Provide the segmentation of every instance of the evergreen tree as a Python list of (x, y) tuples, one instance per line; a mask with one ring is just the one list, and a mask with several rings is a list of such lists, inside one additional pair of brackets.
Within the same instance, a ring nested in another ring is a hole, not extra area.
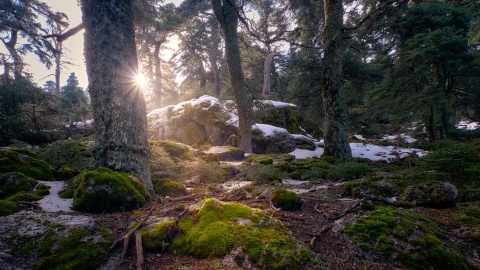
[(60, 106), (62, 111), (62, 115), (65, 121), (69, 123), (88, 120), (85, 117), (90, 113), (86, 95), (83, 89), (79, 85), (78, 80), (74, 73), (71, 73), (67, 81), (66, 85), (62, 87), (61, 91), (60, 102)]

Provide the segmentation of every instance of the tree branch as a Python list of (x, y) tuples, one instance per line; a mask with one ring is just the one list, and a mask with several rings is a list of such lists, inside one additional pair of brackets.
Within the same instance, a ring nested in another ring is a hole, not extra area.
[(76, 34), (84, 28), (83, 21), (82, 23), (61, 34), (51, 34), (42, 36), (42, 38), (56, 38), (58, 43), (60, 43), (72, 36)]
[(342, 30), (351, 31), (351, 30), (355, 30), (359, 28), (368, 20), (375, 14), (382, 10), (389, 5), (398, 2), (402, 0), (393, 0), (387, 2), (383, 5), (375, 9), (367, 14), (357, 25), (350, 27), (342, 27)]

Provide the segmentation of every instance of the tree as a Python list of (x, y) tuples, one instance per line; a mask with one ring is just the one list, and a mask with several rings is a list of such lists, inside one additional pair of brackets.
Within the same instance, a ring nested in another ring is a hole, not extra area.
[(74, 73), (71, 73), (67, 81), (66, 85), (62, 87), (60, 99), (60, 106), (62, 111), (62, 115), (68, 123), (88, 120), (84, 118), (89, 114), (89, 108), (87, 98), (83, 89), (79, 85), (78, 80)]
[(334, 157), (341, 161), (348, 161), (352, 160), (352, 155), (348, 139), (346, 128), (346, 100), (343, 85), (343, 78), (342, 61), (344, 50), (343, 19), (343, 4), (342, 0), (325, 0), (324, 5), (325, 18), (324, 27), (322, 34), (322, 42), (324, 49), (323, 65), (321, 81), (320, 83), (322, 91), (323, 103), (325, 114), (324, 130), (323, 132), (325, 144), (324, 151), (324, 155)]
[[(13, 66), (14, 78), (18, 79), (23, 76), (24, 64), (22, 56), (27, 53), (32, 52), (38, 56), (39, 60), (49, 68), (51, 65), (51, 54), (54, 50), (53, 46), (46, 40), (42, 38), (42, 34), (46, 34), (47, 30), (38, 21), (39, 16), (46, 18), (49, 22), (54, 22), (59, 25), (65, 25), (66, 14), (51, 11), (49, 6), (43, 2), (38, 0), (21, 0), (17, 1), (9, 0), (0, 0), (0, 21), (2, 22), (0, 28), (0, 39), (9, 53), (13, 60)], [(19, 37), (25, 38), (28, 42), (24, 44), (19, 44)]]
[(136, 173), (151, 193), (153, 189), (148, 164), (148, 154), (147, 127), (145, 103), (143, 95), (135, 81), (138, 69), (133, 20), (133, 0), (81, 0), (82, 6), (83, 21), (85, 28), (85, 57), (89, 82), (89, 90), (91, 98), (94, 117), (96, 140), (94, 150), (94, 167), (107, 167), (118, 171)]
[(237, 107), (239, 122), (238, 137), (239, 135), (239, 147), (248, 153), (252, 152), (251, 130), (252, 128), (252, 102), (250, 97), (248, 96), (245, 85), (239, 46), (238, 41), (238, 34), (237, 30), (238, 22), (238, 12), (235, 0), (211, 0), (213, 11), (223, 31), (225, 42), (226, 57), (233, 91)]

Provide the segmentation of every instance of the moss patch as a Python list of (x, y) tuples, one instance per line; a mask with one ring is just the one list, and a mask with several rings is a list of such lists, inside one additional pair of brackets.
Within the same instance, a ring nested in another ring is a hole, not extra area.
[(199, 257), (212, 258), (218, 258), (224, 256), (237, 247), (241, 247), (253, 263), (257, 263), (269, 269), (298, 268), (303, 257), (289, 232), (280, 222), (269, 217), (262, 211), (237, 203), (224, 203), (211, 198), (205, 200), (200, 208), (192, 211), (192, 215), (181, 219), (178, 225), (181, 236), (174, 240), (172, 248), (176, 252), (191, 254)]
[(11, 202), (26, 201), (30, 202), (33, 201), (37, 201), (42, 199), (42, 196), (41, 196), (34, 192), (26, 191), (28, 192), (23, 191), (15, 194), (6, 198), (6, 200), (13, 201)]
[(29, 177), (40, 180), (54, 180), (54, 175), (52, 170), (46, 162), (42, 160), (35, 154), (27, 149), (5, 148), (7, 149), (0, 149), (0, 174), (6, 173), (17, 172), (21, 173)]
[(5, 200), (0, 200), (0, 216), (6, 216), (17, 212), (20, 211), (20, 207), (14, 202)]
[(171, 157), (176, 158), (183, 160), (192, 160), (195, 156), (194, 151), (192, 150), (186, 145), (169, 141), (156, 141), (150, 140), (149, 142), (149, 146), (152, 147), (162, 147)]
[(274, 206), (282, 209), (287, 211), (292, 210), (298, 210), (302, 207), (302, 202), (300, 198), (295, 192), (282, 189), (276, 189), (272, 194), (270, 198)]
[(170, 245), (177, 230), (177, 223), (175, 219), (168, 219), (163, 221), (162, 221), (145, 227), (141, 229), (143, 246), (148, 250), (158, 250), (162, 251), (166, 249)]
[(68, 235), (64, 237), (59, 237), (57, 232), (53, 229), (46, 231), (40, 241), (38, 248), (39, 259), (34, 264), (35, 269), (50, 269), (54, 270), (67, 269), (95, 269), (108, 259), (108, 248), (113, 242), (113, 234), (105, 230), (101, 230), (101, 238), (94, 237), (94, 233), (88, 230), (79, 228), (73, 228), (68, 231)]
[(93, 213), (110, 212), (132, 210), (143, 206), (146, 200), (147, 192), (143, 184), (132, 179), (125, 174), (116, 173), (109, 169), (105, 168), (99, 168), (95, 170), (82, 173), (76, 180), (78, 187), (74, 189), (73, 209), (78, 211), (95, 212)]
[(469, 269), (469, 265), (453, 243), (449, 242), (445, 236), (445, 232), (439, 229), (433, 221), (415, 213), (410, 210), (401, 210), (388, 207), (383, 207), (369, 213), (367, 216), (357, 219), (353, 225), (346, 228), (345, 233), (348, 235), (364, 249), (372, 249), (397, 259), (407, 266), (416, 269), (453, 269)]
[(157, 195), (174, 197), (183, 196), (187, 194), (185, 187), (182, 183), (168, 179), (154, 179), (153, 182), (153, 187), (154, 191)]

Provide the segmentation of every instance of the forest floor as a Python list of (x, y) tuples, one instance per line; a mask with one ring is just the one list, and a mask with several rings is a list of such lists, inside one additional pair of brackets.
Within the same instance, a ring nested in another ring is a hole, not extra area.
[[(277, 209), (273, 209), (268, 199), (246, 199), (230, 198), (227, 192), (215, 191), (216, 198), (225, 201), (233, 201), (242, 203), (252, 207), (263, 209), (271, 209), (271, 216), (283, 222), (285, 226), (289, 228), (294, 237), (310, 250), (314, 262), (304, 266), (303, 269), (406, 269), (400, 265), (396, 265), (392, 260), (385, 260), (381, 254), (363, 251), (343, 233), (343, 222), (338, 222), (344, 219), (353, 219), (361, 215), (364, 210), (371, 209), (372, 205), (367, 204), (351, 209), (358, 200), (341, 196), (341, 187), (333, 183), (322, 186), (328, 186), (314, 192), (300, 193), (303, 203), (301, 210), (297, 211), (281, 211)], [(213, 196), (210, 194), (197, 194), (199, 195), (172, 199), (157, 198), (152, 200), (141, 209), (135, 212), (128, 212), (95, 216), (103, 224), (113, 231), (118, 239), (128, 232), (132, 223), (139, 221), (147, 213), (150, 208), (154, 207), (153, 216), (178, 216), (183, 210), (205, 198)], [(195, 258), (195, 257), (164, 252), (151, 252), (145, 251), (145, 269), (177, 269), (181, 270), (232, 269), (222, 266), (221, 259), (211, 260)], [(116, 269), (136, 269), (136, 258), (134, 245), (132, 245), (125, 260), (118, 266), (118, 256), (114, 257), (111, 263), (117, 264)], [(338, 218), (339, 214), (347, 212), (344, 217)], [(106, 270), (112, 266), (106, 266)], [(423, 208), (424, 212), (429, 210)], [(115, 252), (120, 253), (120, 249)]]

